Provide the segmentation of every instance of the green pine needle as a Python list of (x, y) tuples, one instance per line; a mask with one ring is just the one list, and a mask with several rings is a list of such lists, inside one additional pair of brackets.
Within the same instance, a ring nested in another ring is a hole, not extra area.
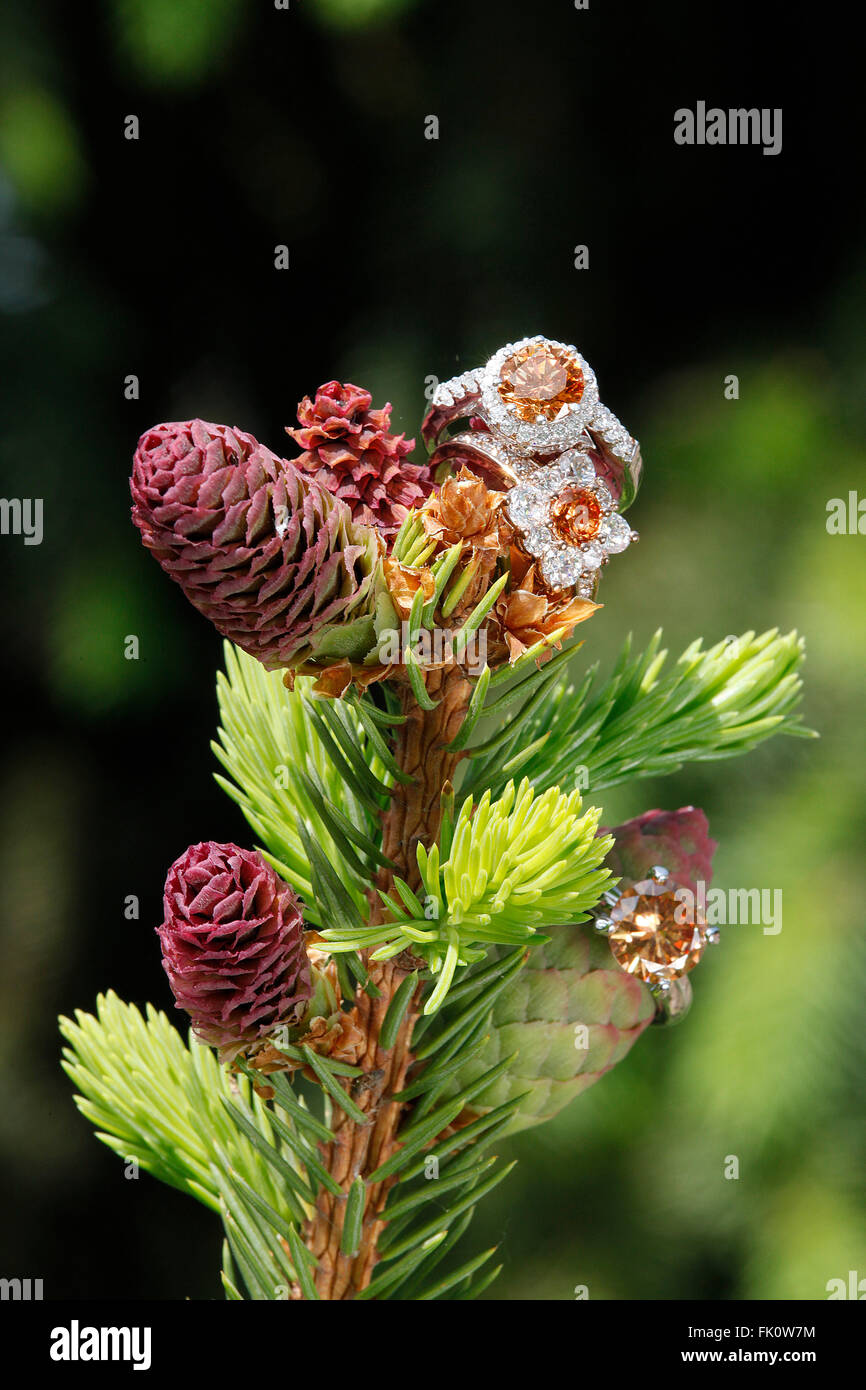
[(367, 1192), (366, 1185), (361, 1176), (355, 1178), (349, 1190), (341, 1236), (341, 1253), (346, 1256), (355, 1256), (360, 1246), (364, 1210)]
[(510, 782), (496, 801), (487, 792), (476, 805), (472, 797), (466, 798), (453, 828), (448, 856), (440, 865), (439, 846), (418, 846), (417, 855), (422, 887), (420, 895), (382, 896), (392, 917), (380, 927), (363, 929), (351, 924), (330, 926), (321, 933), (334, 953), (380, 944), (374, 959), (411, 949), (425, 959), (437, 981), (425, 1004), (425, 1013), (433, 1013), (442, 1005), (455, 972), (460, 965), (482, 959), (490, 944), (515, 945), (528, 941), (546, 926), (580, 922), (598, 899), (611, 875), (601, 864), (612, 842), (596, 835), (599, 811), (592, 809), (581, 816), (581, 798), (576, 791), (567, 796), (552, 788), (536, 797), (525, 779), (518, 788)]
[[(301, 1166), (273, 1132), (268, 1109), (244, 1076), (233, 1077), (218, 1062), (214, 1052), (191, 1038), (187, 1045), (165, 1015), (148, 1004), (145, 1019), (135, 1006), (125, 1004), (113, 992), (98, 997), (95, 1016), (76, 1010), (75, 1020), (60, 1018), (60, 1029), (68, 1045), (64, 1050), (62, 1065), (79, 1093), (74, 1097), (78, 1109), (96, 1128), (98, 1138), (126, 1162), (135, 1159), (141, 1168), (166, 1183), (187, 1193), (218, 1213), (222, 1194), (213, 1176), (213, 1166), (222, 1154), (232, 1170), (285, 1220), (294, 1219), (299, 1209), (294, 1195), (263, 1156), (262, 1144), (268, 1147), (302, 1179)], [(281, 1118), (291, 1128), (292, 1119), (285, 1111)]]
[[(469, 751), (478, 761), (470, 768), (463, 790), (491, 789), (498, 795), (513, 773), (507, 762), (516, 743), (533, 746), (532, 756), (521, 761), (521, 772), (538, 791), (553, 787), (567, 789), (579, 781), (596, 792), (631, 779), (676, 771), (686, 762), (718, 759), (744, 752), (775, 733), (814, 737), (794, 712), (801, 696), (804, 641), (795, 631), (781, 636), (775, 628), (758, 636), (752, 631), (704, 650), (699, 639), (690, 645), (671, 669), (666, 670), (667, 654), (661, 647), (661, 632), (656, 633), (644, 652), (632, 657), (630, 640), (625, 644), (611, 678), (597, 686), (597, 668), (593, 668), (578, 687), (565, 675), (550, 686), (537, 703), (531, 698), (487, 744)], [(544, 666), (537, 675), (524, 683), (544, 682)]]
[(370, 737), (368, 719), (362, 718), (353, 702), (333, 702), (312, 698), (309, 678), (298, 678), (293, 692), (286, 690), (279, 672), (269, 673), (254, 659), (228, 643), (224, 644), (226, 672), (217, 676), (217, 691), (221, 723), (213, 749), (228, 776), (217, 775), (217, 781), (239, 805), (272, 864), (304, 899), (310, 924), (322, 925), (322, 910), (316, 899), (303, 832), (313, 837), (359, 911), (366, 909), (366, 896), (380, 860), (378, 811), (395, 778), (381, 755), (384, 739)]

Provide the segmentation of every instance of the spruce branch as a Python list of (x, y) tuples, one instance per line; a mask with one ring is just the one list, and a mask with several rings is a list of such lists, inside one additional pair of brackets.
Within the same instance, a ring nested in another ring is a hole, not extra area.
[(688, 646), (672, 669), (666, 669), (667, 652), (661, 648), (661, 631), (656, 633), (644, 651), (632, 656), (630, 637), (625, 643), (611, 677), (599, 686), (597, 665), (578, 684), (565, 673), (545, 689), (545, 668), (525, 679), (526, 701), (488, 741), (468, 751), (473, 762), (463, 786), (470, 791), (490, 787), (497, 795), (514, 773), (512, 751), (518, 743), (532, 752), (520, 759), (520, 771), (537, 791), (557, 786), (566, 790), (581, 778), (596, 792), (627, 780), (677, 771), (685, 762), (720, 759), (742, 753), (776, 733), (814, 738), (794, 712), (801, 695), (804, 641), (795, 631), (781, 636), (776, 628), (757, 636), (751, 631), (704, 649), (700, 638)]
[[(809, 736), (797, 717), (803, 644), (796, 634), (748, 633), (705, 650), (695, 641), (670, 669), (659, 633), (636, 655), (627, 641), (610, 678), (573, 677), (573, 630), (598, 610), (586, 581), (560, 589), (523, 540), (519, 497), (493, 489), (465, 463), (449, 476), (405, 461), (411, 447), (359, 387), (330, 382), (299, 408), (301, 457), (289, 464), (238, 431), (200, 421), (163, 425), (141, 437), (133, 471), (134, 520), (159, 562), (227, 638), (225, 674), (218, 676), (220, 784), (237, 803), (263, 846), (261, 853), (208, 841), (190, 847), (169, 869), (160, 937), (171, 990), (209, 1046), (186, 1045), (164, 1016), (100, 996), (96, 1014), (61, 1020), (65, 1069), (78, 1089), (76, 1102), (107, 1146), (220, 1213), (224, 1227), (221, 1279), (227, 1299), (475, 1299), (499, 1273), (490, 1248), (442, 1265), (468, 1230), (478, 1203), (511, 1172), (490, 1149), (507, 1133), (547, 1119), (622, 1057), (656, 1014), (651, 990), (622, 963), (619, 947), (582, 924), (612, 877), (665, 843), (687, 871), (708, 866), (713, 847), (701, 812), (650, 813), (619, 828), (599, 836), (599, 810), (582, 808), (580, 792), (744, 751), (776, 732)], [(578, 474), (603, 506), (629, 498), (597, 480), (606, 455), (543, 464), (555, 487)], [(607, 555), (629, 542), (628, 527), (615, 515), (603, 523)], [(473, 681), (460, 664), (481, 631), (486, 664)], [(557, 534), (571, 526), (572, 484), (556, 495)], [(449, 656), (429, 655), (434, 624), (450, 630)], [(299, 1075), (318, 1098), (314, 1115), (290, 1078)], [(554, 521), (554, 495), (536, 495)], [(384, 650), (399, 618), (401, 644)]]
[[(375, 960), (368, 958), (370, 978), (378, 993), (357, 995), (355, 1022), (370, 1041), (363, 1063), (365, 1075), (348, 1085), (367, 1122), (361, 1125), (352, 1115), (336, 1107), (332, 1119), (335, 1139), (323, 1147), (322, 1160), (345, 1194), (340, 1199), (322, 1190), (307, 1235), (307, 1246), (317, 1258), (316, 1287), (320, 1297), (330, 1299), (391, 1296), (427, 1256), (452, 1238), (435, 1234), (420, 1252), (415, 1249), (401, 1258), (407, 1263), (389, 1272), (388, 1283), (372, 1290), (371, 1279), (377, 1266), (379, 1240), (386, 1226), (382, 1210), (402, 1164), (387, 1166), (402, 1146), (397, 1133), (408, 1118), (404, 1105), (394, 1097), (404, 1090), (412, 1056), (410, 1043), (420, 1004), (420, 988), (405, 1004), (398, 1023), (385, 1029), (385, 1049), (381, 1032), (406, 977), (417, 971), (416, 956)], [(399, 708), (386, 711), (393, 732), (393, 754), (405, 778), (381, 813), (381, 850), (395, 868), (380, 870), (378, 888), (389, 893), (396, 875), (412, 893), (418, 885), (417, 845), (432, 843), (438, 838), (447, 794), (462, 754), (448, 750), (465, 716), (471, 693), (470, 684), (457, 668), (429, 673), (427, 681), (432, 709), (419, 707), (408, 684), (398, 688)], [(357, 1254), (346, 1255), (342, 1236), (349, 1188), (359, 1175), (366, 1182), (366, 1200)], [(386, 908), (377, 896), (370, 903), (369, 926), (380, 935)], [(427, 1149), (420, 1147), (415, 1161), (424, 1166)], [(460, 1144), (473, 1142), (470, 1134)]]
[(321, 933), (333, 953), (372, 948), (371, 960), (383, 960), (409, 949), (424, 959), (438, 980), (423, 1009), (428, 1014), (441, 1006), (458, 966), (481, 960), (492, 944), (514, 945), (528, 941), (546, 926), (583, 920), (611, 877), (601, 864), (612, 842), (596, 835), (600, 813), (594, 808), (581, 815), (581, 796), (576, 790), (567, 796), (552, 788), (536, 796), (525, 778), (518, 788), (511, 781), (496, 801), (487, 791), (477, 803), (468, 796), (444, 844), (418, 845), (416, 853), (421, 897), (401, 877), (395, 877), (390, 892), (379, 890), (388, 915), (383, 923), (366, 926), (334, 926)]
[[(62, 1016), (59, 1029), (67, 1042), (61, 1065), (78, 1090), (74, 1100), (80, 1112), (96, 1127), (96, 1137), (126, 1161), (135, 1159), (140, 1167), (160, 1180), (191, 1195), (214, 1211), (220, 1211), (222, 1192), (213, 1167), (222, 1160), (285, 1220), (295, 1219), (298, 1211), (285, 1186), (263, 1155), (263, 1144), (300, 1176), (306, 1176), (296, 1153), (282, 1142), (273, 1127), (271, 1112), (244, 1076), (234, 1075), (218, 1064), (215, 1052), (190, 1038), (188, 1045), (163, 1013), (148, 1005), (144, 1015), (111, 992), (98, 996), (95, 1016), (78, 1010), (73, 1020)], [(285, 1128), (298, 1132), (297, 1112), (307, 1115), (301, 1102), (292, 1096), (294, 1114), (285, 1109), (280, 1121)]]
[(312, 838), (337, 875), (346, 895), (357, 911), (362, 913), (381, 858), (377, 818), (398, 772), (381, 734), (371, 735), (372, 715), (360, 715), (361, 702), (333, 702), (312, 697), (310, 678), (298, 678), (294, 691), (287, 690), (279, 673), (268, 673), (260, 663), (226, 642), (224, 672), (217, 675), (217, 691), (221, 724), (212, 748), (229, 777), (215, 774), (218, 783), (237, 804), (262, 843), (262, 854), (304, 899), (310, 922), (324, 925), (320, 903), (315, 892), (306, 840)]

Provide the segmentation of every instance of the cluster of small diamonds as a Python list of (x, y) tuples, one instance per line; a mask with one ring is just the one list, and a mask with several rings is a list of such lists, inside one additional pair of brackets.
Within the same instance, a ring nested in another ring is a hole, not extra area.
[[(487, 363), (478, 375), (481, 396), (480, 413), (494, 431), (505, 438), (512, 449), (525, 454), (559, 450), (577, 443), (584, 428), (590, 423), (598, 408), (598, 390), (595, 375), (573, 344), (565, 344), (538, 335), (503, 346)], [(500, 372), (507, 360), (523, 348), (534, 344), (546, 344), (564, 351), (574, 359), (583, 373), (584, 389), (580, 402), (564, 405), (557, 419), (525, 422), (517, 419), (499, 396)]]
[[(591, 457), (580, 448), (565, 451), (553, 464), (536, 469), (531, 476), (510, 490), (507, 496), (506, 507), (509, 518), (521, 534), (522, 545), (539, 563), (543, 578), (552, 588), (561, 589), (576, 586), (579, 596), (590, 597), (594, 591), (598, 571), (611, 555), (624, 551), (636, 536), (624, 518), (617, 513), (614, 498), (604, 481), (598, 478)], [(569, 545), (558, 536), (551, 525), (551, 505), (565, 486), (576, 485), (593, 494), (601, 510), (602, 518), (595, 537), (578, 545)]]
[(638, 443), (629, 433), (614, 414), (606, 407), (599, 404), (588, 427), (606, 443), (611, 453), (621, 461), (628, 464), (639, 448)]
[(477, 395), (479, 391), (479, 379), (481, 375), (482, 369), (473, 369), (437, 385), (431, 397), (431, 405), (438, 408), (448, 408), (470, 396)]
[[(594, 594), (599, 570), (611, 555), (623, 552), (638, 535), (616, 511), (616, 504), (605, 482), (597, 477), (591, 457), (585, 451), (587, 429), (617, 459), (628, 466), (639, 453), (638, 443), (609, 409), (600, 403), (595, 375), (575, 346), (537, 335), (504, 345), (482, 368), (470, 370), (436, 386), (430, 405), (438, 408), (467, 407), (466, 413), (477, 415), (490, 427), (490, 435), (468, 432), (452, 439), (476, 447), (495, 461), (501, 461), (521, 480), (508, 492), (506, 510), (527, 552), (536, 559), (545, 582), (556, 590), (574, 587), (579, 595), (589, 598)], [(508, 360), (524, 348), (544, 343), (569, 355), (580, 368), (584, 383), (581, 401), (564, 404), (555, 420), (520, 421), (500, 396), (501, 370)], [(575, 484), (593, 494), (601, 509), (601, 520), (594, 538), (571, 545), (553, 529), (551, 508), (564, 487)], [(539, 466), (536, 455), (563, 453), (550, 464)]]

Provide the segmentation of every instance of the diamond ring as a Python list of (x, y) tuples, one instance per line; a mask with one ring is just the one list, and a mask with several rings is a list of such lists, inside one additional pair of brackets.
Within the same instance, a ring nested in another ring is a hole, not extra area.
[(707, 925), (701, 909), (694, 904), (694, 894), (678, 892), (679, 887), (664, 866), (654, 866), (643, 880), (624, 879), (601, 897), (606, 910), (595, 913), (595, 929), (607, 937), (615, 960), (622, 969), (642, 980), (656, 999), (656, 1023), (673, 1023), (684, 1017), (692, 1001), (691, 985), (686, 975), (697, 965), (707, 944), (718, 944), (719, 928)]
[(574, 448), (564, 452), (547, 466), (536, 470), (509, 490), (503, 507), (522, 549), (538, 562), (542, 578), (551, 589), (559, 590), (574, 586), (581, 597), (593, 597), (599, 570), (611, 555), (620, 553), (639, 537), (617, 511), (614, 497), (606, 483), (596, 472), (592, 456), (585, 450)]
[(435, 447), (430, 458), (430, 466), (434, 474), (440, 463), (447, 461), (456, 469), (462, 464), (467, 465), (495, 490), (509, 490), (525, 478), (531, 477), (534, 470), (527, 459), (511, 454), (487, 429), (469, 429), (447, 437)]
[(596, 471), (605, 481), (621, 510), (632, 502), (639, 486), (642, 464), (639, 444), (599, 400), (595, 373), (574, 346), (538, 335), (502, 346), (485, 365), (437, 385), (422, 425), (422, 434), (431, 451), (442, 445), (451, 426), (462, 420), (472, 420), (479, 433), (486, 431), (510, 459), (523, 459), (531, 466), (538, 466), (546, 459), (580, 444), (595, 455)]
[(579, 596), (594, 599), (600, 567), (638, 539), (638, 535), (617, 511), (614, 497), (606, 481), (596, 471), (597, 456), (585, 448), (573, 448), (547, 460), (543, 465), (509, 453), (490, 432), (474, 429), (455, 434), (436, 447), (430, 460), (434, 473), (440, 463), (448, 462), (452, 467), (467, 466), (492, 488), (506, 491), (502, 514), (510, 524), (513, 543), (536, 564), (538, 576), (551, 592), (575, 587)]

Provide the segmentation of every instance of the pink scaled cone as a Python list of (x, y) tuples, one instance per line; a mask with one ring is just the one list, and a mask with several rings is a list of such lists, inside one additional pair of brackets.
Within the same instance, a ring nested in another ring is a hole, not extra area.
[(135, 457), (131, 483), (133, 517), (144, 543), (193, 604), (227, 638), (272, 669), (341, 656), (363, 658), (372, 645), (382, 546), (373, 530), (353, 524), (348, 507), (246, 433), (221, 425), (196, 420), (158, 425), (141, 436)]
[(273, 1032), (278, 1026), (298, 1024), (312, 992), (310, 967), (304, 943), (304, 926), (298, 898), (258, 853), (234, 845), (206, 842), (190, 847), (170, 868), (165, 885), (164, 920), (158, 930), (163, 952), (163, 964), (178, 1006), (189, 1014), (194, 1031), (204, 1042), (219, 1047), (225, 1058)]
[(650, 810), (612, 829), (600, 829), (598, 834), (612, 834), (616, 842), (604, 861), (616, 876), (638, 879), (644, 878), (654, 865), (664, 866), (677, 884), (695, 891), (697, 880), (709, 884), (712, 877), (712, 860), (718, 843), (710, 838), (707, 817), (701, 809), (689, 806), (675, 811)]
[(420, 504), (433, 488), (429, 466), (406, 462), (415, 442), (389, 432), (391, 405), (371, 410), (372, 395), (355, 385), (330, 381), (318, 389), (314, 399), (307, 397), (298, 406), (299, 428), (287, 428), (287, 433), (305, 450), (295, 461), (295, 465), (348, 505), (355, 520), (375, 527), (385, 536), (394, 535), (410, 509)]

